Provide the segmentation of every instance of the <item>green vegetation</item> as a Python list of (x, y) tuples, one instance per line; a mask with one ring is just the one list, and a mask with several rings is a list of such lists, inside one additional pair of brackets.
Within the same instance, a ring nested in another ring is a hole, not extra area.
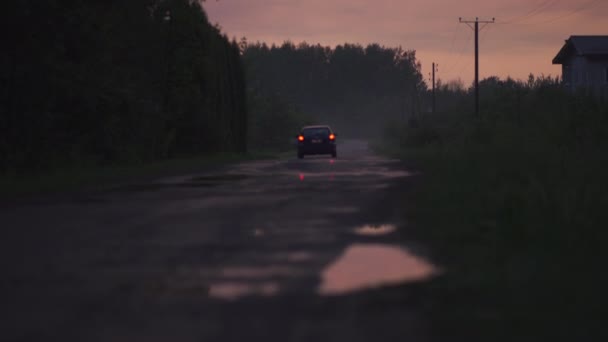
[[(407, 51), (400, 48), (390, 48), (372, 44), (365, 47), (353, 44), (339, 45), (333, 48), (303, 43), (296, 45), (288, 41), (280, 46), (252, 43), (242, 40), (241, 45), (247, 76), (249, 90), (259, 99), (279, 99), (281, 103), (289, 103), (291, 122), (307, 121), (331, 125), (342, 137), (349, 136), (369, 137), (379, 135), (386, 121), (420, 113), (422, 109), (422, 99), (427, 90), (414, 51)], [(305, 118), (296, 112), (306, 113)], [(292, 127), (287, 122), (284, 127)], [(297, 132), (290, 132), (291, 137)]]
[(293, 105), (289, 104), (279, 97), (260, 94), (251, 89), (248, 95), (249, 116), (249, 127), (248, 142), (251, 149), (267, 151), (284, 152), (294, 149), (295, 136), (302, 126), (313, 123), (311, 117), (305, 114)]
[(604, 274), (605, 243), (608, 239), (608, 153), (608, 106), (583, 94), (571, 95), (562, 91), (557, 80), (531, 77), (527, 83), (491, 78), (481, 82), (481, 118), (473, 118), (471, 93), (444, 85), (438, 92), (438, 102), (445, 105), (442, 112), (423, 117), (414, 125), (400, 125), (387, 129), (384, 151), (399, 156), (422, 171), (422, 176), (414, 181), (412, 192), (407, 195), (406, 217), (415, 224), (414, 235), (429, 244), (447, 272), (432, 285), (430, 313), (438, 340), (456, 340), (461, 336), (483, 341), (550, 341), (554, 340), (593, 341), (606, 334), (600, 317), (607, 280)]
[(140, 0), (120, 1), (44, 0), (40, 1), (10, 1), (3, 7), (5, 18), (2, 25), (3, 45), (0, 54), (0, 140), (0, 174), (27, 174), (38, 175), (67, 168), (134, 164), (179, 157), (208, 156), (223, 153), (246, 152), (247, 116), (245, 79), (238, 43), (229, 41), (216, 27), (210, 25), (199, 2), (188, 0)]

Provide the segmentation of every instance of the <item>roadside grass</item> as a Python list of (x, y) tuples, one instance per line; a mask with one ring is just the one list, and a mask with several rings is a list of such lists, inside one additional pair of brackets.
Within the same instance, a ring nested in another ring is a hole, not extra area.
[(471, 120), (469, 113), (457, 111), (422, 120), (416, 128), (392, 125), (378, 151), (400, 158), (423, 174), (412, 182), (412, 189), (404, 198), (404, 214), (412, 224), (411, 234), (429, 245), (437, 262), (444, 266), (446, 273), (431, 283), (428, 295), (431, 321), (436, 340), (503, 341), (608, 341), (608, 334), (603, 326), (605, 289), (608, 283), (605, 272), (608, 214), (608, 107), (565, 96), (550, 103), (544, 94), (533, 94), (531, 109), (518, 114), (488, 113), (482, 121)]
[(208, 156), (186, 157), (143, 163), (106, 166), (85, 166), (60, 168), (40, 174), (14, 175), (5, 175), (0, 178), (0, 200), (4, 200), (48, 194), (85, 190), (103, 190), (121, 183), (139, 182), (161, 177), (204, 171), (238, 162), (261, 159), (282, 159), (287, 157), (286, 152), (277, 152), (269, 150), (257, 150), (245, 154), (225, 153)]

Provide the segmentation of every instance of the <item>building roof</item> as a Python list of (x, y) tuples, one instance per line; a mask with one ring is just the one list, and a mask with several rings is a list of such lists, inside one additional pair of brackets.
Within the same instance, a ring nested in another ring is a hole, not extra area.
[(567, 59), (573, 55), (586, 56), (604, 56), (608, 57), (608, 36), (572, 36), (566, 40), (565, 44), (553, 60), (553, 64), (563, 64)]

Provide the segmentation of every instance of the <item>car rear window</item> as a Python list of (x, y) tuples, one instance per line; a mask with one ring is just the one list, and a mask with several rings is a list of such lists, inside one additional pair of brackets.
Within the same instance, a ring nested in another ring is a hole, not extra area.
[(311, 128), (303, 129), (301, 133), (305, 136), (327, 136), (331, 133), (330, 132), (329, 128), (325, 127), (321, 127), (317, 128)]

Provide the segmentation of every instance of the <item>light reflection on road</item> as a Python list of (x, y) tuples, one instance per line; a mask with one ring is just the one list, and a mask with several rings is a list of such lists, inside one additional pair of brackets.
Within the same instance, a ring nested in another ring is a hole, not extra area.
[(396, 231), (396, 226), (392, 224), (384, 224), (382, 225), (367, 225), (359, 227), (354, 230), (355, 234), (359, 235), (368, 236), (378, 236), (387, 235), (392, 233)]
[(265, 282), (260, 284), (256, 284), (232, 282), (227, 282), (225, 283), (217, 283), (210, 286), (209, 292), (209, 296), (213, 298), (227, 300), (235, 300), (245, 296), (249, 296), (253, 295), (267, 297), (278, 295), (279, 289), (279, 285), (274, 282)]
[(322, 273), (322, 281), (317, 292), (321, 295), (338, 295), (350, 293), (355, 291), (373, 288), (385, 285), (392, 285), (425, 280), (437, 274), (438, 270), (431, 264), (425, 260), (412, 254), (408, 251), (399, 247), (379, 244), (354, 244), (347, 248), (338, 260), (329, 265)]

